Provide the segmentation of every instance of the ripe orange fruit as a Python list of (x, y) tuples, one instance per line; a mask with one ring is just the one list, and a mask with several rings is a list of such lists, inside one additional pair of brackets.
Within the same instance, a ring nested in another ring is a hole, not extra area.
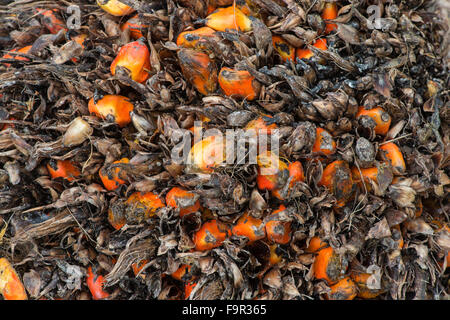
[[(314, 54), (311, 49), (305, 48), (297, 48), (296, 51), (296, 57), (299, 59), (307, 59), (311, 58)], [(326, 39), (322, 38), (324, 39), (318, 39), (314, 42), (313, 46), (321, 50), (327, 50), (327, 43)]]
[(199, 171), (205, 173), (212, 173), (216, 167), (222, 163), (226, 160), (226, 146), (225, 139), (218, 136), (209, 136), (194, 144), (189, 154), (187, 162), (189, 167), (194, 171)]
[(194, 280), (185, 283), (185, 299), (187, 299), (190, 295), (192, 291), (197, 284), (197, 282), (198, 281)]
[(257, 135), (261, 133), (268, 135), (272, 134), (275, 129), (277, 129), (277, 125), (271, 115), (263, 115), (261, 116), (248, 122), (244, 129), (245, 131), (250, 130), (255, 130)]
[(196, 51), (193, 49), (185, 48), (178, 51), (177, 53), (183, 74), (187, 81), (193, 85), (201, 94), (206, 95), (210, 94), (216, 91), (217, 87), (217, 69), (215, 64), (208, 55), (202, 52)]
[(91, 266), (89, 266), (87, 272), (88, 272), (86, 282), (87, 280), (87, 285), (91, 293), (93, 299), (95, 300), (99, 300), (104, 299), (109, 297), (109, 293), (103, 290), (103, 286), (105, 281), (103, 276), (102, 275), (98, 275), (94, 273)]
[(195, 250), (199, 251), (203, 251), (210, 250), (217, 247), (221, 246), (223, 242), (229, 235), (229, 230), (227, 229), (221, 224), (216, 220), (211, 220), (204, 223), (201, 227), (194, 235), (193, 240), (195, 244)]
[(140, 222), (146, 220), (154, 215), (158, 209), (164, 207), (165, 205), (157, 195), (152, 192), (144, 192), (146, 193), (139, 192), (135, 192), (127, 199), (126, 204), (127, 208), (126, 209), (127, 221), (136, 222)]
[(121, 185), (126, 183), (125, 179), (126, 175), (125, 171), (120, 167), (116, 164), (125, 164), (129, 163), (129, 158), (123, 158), (117, 161), (116, 161), (109, 165), (105, 166), (99, 170), (99, 175), (102, 182), (106, 189), (110, 191), (117, 189)]
[(334, 154), (336, 151), (336, 143), (333, 138), (331, 134), (326, 130), (322, 128), (318, 127), (316, 129), (316, 139), (314, 144), (312, 148), (312, 152), (319, 154), (328, 156)]
[(187, 264), (183, 264), (174, 272), (170, 275), (175, 279), (180, 281), (184, 281), (188, 282), (194, 280), (195, 278), (191, 273), (192, 266)]
[(221, 88), (225, 95), (233, 97), (239, 99), (254, 100), (259, 95), (260, 89), (260, 85), (258, 81), (248, 71), (244, 70), (241, 71), (226, 67), (223, 67), (220, 72), (218, 78), (219, 84)]
[(357, 120), (362, 118), (363, 116), (370, 117), (375, 124), (374, 130), (376, 134), (383, 135), (383, 136), (387, 134), (391, 123), (391, 116), (380, 107), (376, 107), (368, 110), (361, 106), (355, 116)]
[(88, 105), (89, 111), (90, 113), (94, 113), (97, 117), (104, 119), (112, 119), (115, 123), (121, 127), (125, 126), (131, 122), (130, 112), (133, 111), (134, 107), (132, 103), (126, 97), (118, 95), (106, 95), (102, 97), (102, 98), (95, 102), (95, 98), (91, 98)]
[[(1, 59), (12, 59), (24, 61), (29, 61), (29, 59), (28, 58), (17, 55), (12, 55), (8, 53), (7, 53), (1, 57), (3, 58)], [(10, 50), (9, 52), (14, 52), (27, 54), (30, 50), (32, 46), (30, 45), (31, 46), (26, 46), (22, 48), (16, 49), (18, 48)], [(8, 63), (4, 63), (4, 64), (6, 67), (10, 67), (12, 65)]]
[(281, 200), (285, 200), (289, 195), (296, 182), (302, 182), (305, 180), (303, 168), (301, 162), (297, 161), (296, 161), (289, 164), (288, 169), (290, 182), (289, 183), (289, 187), (286, 195), (284, 195), (280, 192), (283, 190), (278, 189), (272, 190), (272, 195), (276, 197), (277, 199)]
[(358, 288), (358, 292), (357, 295), (359, 298), (368, 299), (372, 299), (383, 293), (383, 289), (371, 289), (367, 286), (370, 280), (369, 278), (373, 275), (369, 273), (363, 273), (353, 272), (349, 275)]
[[(267, 237), (270, 241), (280, 244), (289, 244), (291, 237), (291, 222), (285, 222), (278, 220), (271, 220), (267, 222), (265, 227), (266, 231)], [(279, 209), (272, 212), (272, 216), (286, 209), (285, 205), (280, 205)]]
[(338, 254), (335, 253), (332, 247), (327, 247), (318, 251), (313, 266), (314, 275), (316, 279), (321, 279), (326, 280), (328, 284), (332, 284), (337, 282), (342, 277), (343, 273), (345, 273), (347, 266)]
[(150, 63), (150, 52), (146, 45), (140, 41), (135, 41), (127, 44), (121, 47), (116, 57), (113, 61), (110, 68), (112, 75), (115, 75), (116, 67), (119, 66), (127, 68), (129, 70), (131, 79), (137, 82), (142, 83), (146, 81), (149, 77)]
[[(321, 16), (323, 20), (332, 20), (336, 18), (338, 13), (337, 5), (336, 2), (326, 2)], [(325, 34), (329, 33), (334, 30), (338, 28), (336, 24), (325, 21), (326, 25)]]
[(266, 234), (264, 226), (263, 221), (260, 219), (255, 218), (247, 212), (241, 216), (232, 229), (232, 234), (236, 236), (244, 236), (249, 239), (249, 243), (265, 238)]
[(166, 205), (175, 208), (180, 208), (179, 215), (180, 213), (180, 217), (200, 210), (200, 202), (198, 199), (192, 204), (192, 200), (196, 195), (193, 193), (178, 187), (174, 187), (167, 193), (166, 198)]
[(285, 172), (288, 176), (288, 166), (285, 162), (281, 161), (277, 155), (269, 151), (267, 151), (257, 156), (258, 174), (256, 179), (258, 188), (261, 190), (267, 190), (271, 191), (277, 189), (279, 185), (278, 181), (280, 173)]
[(176, 42), (179, 47), (190, 48), (197, 48), (197, 46), (200, 40), (206, 37), (213, 37), (216, 31), (214, 29), (207, 27), (201, 27), (201, 28), (194, 30), (187, 31), (181, 32), (177, 38)]
[(232, 6), (225, 8), (219, 8), (215, 11), (206, 17), (205, 25), (217, 31), (229, 31), (238, 30), (242, 32), (246, 32), (252, 30), (252, 22), (239, 8), (234, 6)]
[(36, 10), (40, 15), (44, 16), (43, 23), (43, 24), (52, 34), (56, 34), (61, 30), (68, 30), (65, 26), (65, 24), (61, 19), (57, 18), (56, 13), (58, 13), (58, 9), (48, 9), (48, 10), (37, 8)]
[(336, 206), (340, 207), (344, 206), (347, 201), (351, 196), (353, 192), (353, 183), (352, 174), (347, 162), (342, 160), (336, 160), (328, 165), (323, 171), (322, 177), (318, 184), (320, 186), (324, 186), (336, 197), (337, 201)]
[(391, 165), (395, 174), (400, 175), (404, 174), (406, 171), (406, 164), (400, 149), (395, 143), (391, 142), (379, 146), (379, 150), (381, 158), (387, 163)]
[(270, 244), (269, 250), (270, 248), (269, 263), (271, 265), (275, 265), (281, 262), (283, 258), (282, 255), (282, 253), (280, 249), (279, 244), (275, 243), (271, 245)]
[(97, 0), (97, 4), (105, 11), (110, 14), (116, 16), (123, 16), (131, 13), (135, 11), (133, 8), (123, 3), (118, 0)]
[(75, 166), (73, 161), (67, 160), (56, 160), (51, 159), (47, 164), (47, 168), (49, 172), (52, 179), (58, 178), (60, 177), (65, 179), (70, 182), (76, 179), (81, 174), (78, 168)]
[(280, 36), (278, 36), (274, 35), (273, 37), (272, 35), (272, 42), (273, 46), (278, 53), (281, 58), (283, 62), (290, 60), (294, 62), (295, 60), (295, 55), (296, 49)]
[(5, 300), (27, 300), (28, 298), (23, 284), (14, 268), (9, 261), (5, 258), (0, 258), (0, 292)]
[(121, 25), (120, 29), (123, 32), (127, 30), (130, 30), (130, 37), (135, 40), (137, 40), (142, 37), (145, 37), (143, 33), (145, 30), (149, 28), (149, 25), (143, 24), (140, 20), (137, 14), (136, 15), (129, 19), (128, 21)]
[(132, 267), (133, 273), (134, 273), (136, 277), (138, 274), (149, 261), (148, 259), (143, 259), (136, 263), (133, 263), (131, 267)]
[(328, 246), (328, 244), (327, 243), (322, 241), (319, 237), (316, 236), (312, 238), (311, 239), (307, 248), (307, 252), (314, 253), (315, 253)]
[(330, 286), (331, 291), (330, 294), (327, 294), (326, 297), (328, 300), (353, 300), (356, 296), (358, 292), (358, 288), (356, 284), (349, 278), (351, 277), (347, 277)]

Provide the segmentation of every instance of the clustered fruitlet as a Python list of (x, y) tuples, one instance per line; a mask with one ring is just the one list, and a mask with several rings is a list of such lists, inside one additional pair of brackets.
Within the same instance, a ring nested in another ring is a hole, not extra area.
[[(449, 96), (445, 44), (448, 19), (439, 1), (261, 0), (97, 0), (94, 11), (91, 5), (82, 6), (81, 28), (70, 28), (61, 4), (11, 2), (5, 17), (0, 16), (0, 248), (0, 293), (3, 300), (48, 299), (253, 299), (320, 299), (324, 300), (448, 298), (450, 254), (449, 194)], [(367, 15), (372, 4), (381, 10), (383, 26), (373, 25)], [(243, 136), (226, 137), (237, 132)]]

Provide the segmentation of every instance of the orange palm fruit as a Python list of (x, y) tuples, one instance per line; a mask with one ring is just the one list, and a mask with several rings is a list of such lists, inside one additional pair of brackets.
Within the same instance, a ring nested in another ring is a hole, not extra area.
[(70, 182), (76, 179), (81, 174), (78, 168), (75, 166), (73, 161), (67, 160), (57, 160), (51, 159), (47, 164), (47, 168), (52, 179), (55, 179), (60, 177), (65, 179)]
[(204, 223), (201, 227), (194, 235), (193, 239), (195, 246), (195, 250), (199, 251), (203, 251), (210, 250), (217, 247), (221, 246), (223, 242), (229, 235), (229, 230), (227, 229), (221, 224), (216, 220), (211, 220)]
[(353, 300), (356, 296), (358, 292), (358, 288), (356, 284), (354, 283), (350, 277), (347, 277), (330, 286), (331, 292), (325, 295), (328, 300)]
[(130, 37), (135, 40), (137, 40), (142, 37), (144, 37), (143, 31), (144, 33), (145, 29), (149, 28), (149, 25), (143, 24), (140, 20), (137, 14), (125, 22), (120, 28), (123, 33), (126, 30), (130, 30)]
[(266, 237), (266, 234), (263, 222), (261, 219), (255, 218), (246, 212), (239, 218), (235, 225), (232, 229), (232, 234), (236, 236), (244, 236), (248, 238), (250, 243), (254, 242), (254, 241), (262, 239)]
[(105, 292), (103, 288), (103, 287), (105, 280), (103, 276), (101, 275), (94, 274), (94, 273), (91, 266), (89, 266), (87, 272), (87, 285), (91, 293), (93, 299), (95, 300), (99, 300), (104, 299), (109, 297), (109, 293)]
[(268, 247), (270, 248), (269, 263), (271, 265), (275, 265), (281, 262), (283, 258), (279, 248), (280, 248), (278, 244), (276, 243), (273, 244)]
[(209, 136), (194, 144), (188, 156), (187, 162), (190, 168), (194, 171), (199, 171), (205, 173), (212, 173), (216, 167), (222, 163), (226, 160), (226, 155), (225, 153), (226, 149), (225, 142), (223, 138), (219, 136)]
[(206, 95), (210, 94), (216, 91), (217, 87), (217, 68), (215, 64), (208, 55), (202, 52), (196, 51), (193, 49), (185, 48), (180, 50), (179, 50), (177, 54), (183, 74), (187, 81), (193, 85), (201, 94)]
[(318, 279), (326, 280), (330, 284), (336, 283), (342, 276), (345, 273), (347, 266), (338, 254), (335, 253), (332, 247), (326, 247), (326, 248), (319, 250), (317, 254), (313, 265), (314, 277)]
[(257, 135), (261, 133), (268, 135), (272, 134), (275, 129), (277, 129), (277, 125), (274, 120), (272, 116), (265, 114), (261, 116), (248, 122), (244, 129), (245, 131), (250, 130), (255, 130)]
[(0, 292), (5, 300), (28, 300), (27, 295), (23, 284), (14, 268), (9, 261), (5, 258), (0, 258)]
[(174, 272), (170, 275), (175, 279), (181, 281), (191, 281), (195, 279), (195, 278), (191, 273), (192, 266), (187, 264), (183, 264)]
[(196, 48), (200, 40), (206, 37), (213, 37), (216, 31), (214, 29), (207, 27), (201, 27), (201, 28), (194, 30), (187, 31), (181, 32), (177, 38), (176, 42), (179, 47), (190, 48)]
[[(370, 180), (374, 181), (374, 182), (378, 183), (378, 179), (380, 172), (378, 168), (377, 167), (365, 168), (360, 168), (359, 171), (357, 167), (352, 167), (352, 177), (354, 182), (357, 183), (359, 187), (363, 190), (365, 185), (368, 191), (371, 191), (372, 189), (371, 185), (369, 181)], [(361, 175), (362, 177), (364, 179), (361, 179)]]
[(383, 289), (372, 289), (368, 287), (369, 281), (370, 283), (370, 277), (373, 275), (369, 273), (363, 273), (351, 272), (350, 276), (354, 283), (357, 285), (358, 289), (357, 297), (364, 299), (372, 299), (383, 293)]
[(391, 116), (380, 107), (376, 107), (368, 110), (361, 106), (358, 110), (356, 117), (357, 120), (364, 116), (369, 117), (374, 122), (375, 126), (374, 130), (376, 134), (382, 135), (386, 135), (388, 133), (391, 122)]
[(133, 272), (136, 277), (139, 273), (148, 262), (149, 264), (149, 260), (147, 259), (143, 259), (136, 263), (133, 263), (131, 267), (132, 267)]
[(392, 238), (396, 241), (397, 245), (397, 249), (402, 249), (404, 245), (404, 242), (402, 234), (400, 227), (400, 225), (396, 225), (391, 228)]
[[(72, 41), (74, 41), (80, 45), (84, 50), (84, 43), (88, 35), (86, 34), (79, 34), (72, 37), (71, 38)], [(75, 58), (70, 59), (75, 63), (77, 63), (79, 59)]]
[(116, 16), (123, 16), (131, 13), (135, 11), (133, 8), (123, 3), (118, 0), (97, 0), (97, 4), (105, 11), (110, 14)]
[(126, 183), (125, 179), (126, 175), (124, 171), (121, 167), (117, 166), (117, 164), (125, 164), (129, 163), (129, 158), (123, 158), (114, 162), (110, 165), (105, 166), (99, 170), (99, 175), (102, 182), (106, 189), (110, 191), (117, 189), (121, 185)]
[(382, 160), (391, 165), (393, 169), (394, 174), (400, 175), (406, 173), (406, 166), (404, 158), (399, 147), (393, 142), (388, 143), (384, 144), (379, 147), (379, 152)]
[(344, 206), (347, 201), (351, 196), (353, 192), (353, 183), (352, 174), (347, 162), (342, 160), (336, 160), (328, 165), (323, 171), (322, 177), (318, 184), (320, 186), (324, 186), (336, 197), (337, 201), (336, 207), (340, 207)]
[(261, 190), (267, 190), (271, 191), (277, 189), (279, 185), (279, 179), (280, 173), (286, 172), (286, 176), (288, 175), (289, 169), (288, 165), (285, 162), (281, 161), (277, 155), (269, 151), (257, 155), (258, 174), (256, 179), (258, 188)]
[[(9, 128), (13, 128), (15, 127), (14, 123), (5, 123), (4, 125), (0, 124), (0, 131), (5, 130)], [(17, 120), (17, 119), (13, 117), (9, 117), (8, 120)], [(1, 99), (1, 94), (0, 97)]]
[(333, 23), (327, 22), (326, 20), (332, 20), (336, 18), (338, 13), (337, 5), (336, 2), (326, 2), (321, 16), (323, 20), (325, 20), (326, 26), (325, 33), (329, 33), (334, 30), (337, 29), (337, 25)]
[[(3, 58), (1, 59), (12, 59), (24, 61), (29, 61), (29, 59), (28, 58), (17, 55), (12, 55), (8, 53), (7, 53), (1, 57)], [(26, 46), (22, 48), (16, 49), (18, 48), (10, 50), (9, 52), (14, 52), (27, 54), (30, 50), (32, 46), (30, 45), (31, 46)], [(6, 67), (10, 67), (12, 65), (8, 63), (4, 63), (4, 64)]]
[(127, 68), (129, 70), (131, 79), (137, 82), (142, 83), (146, 81), (149, 77), (150, 63), (150, 51), (144, 43), (140, 41), (133, 41), (121, 47), (116, 57), (113, 61), (110, 68), (111, 74), (115, 76), (116, 67), (119, 66)]
[(252, 23), (249, 17), (244, 14), (238, 7), (234, 6), (223, 8), (219, 8), (215, 11), (206, 17), (205, 21), (205, 25), (217, 31), (221, 31), (223, 32), (237, 30), (242, 32), (246, 32), (252, 30)]
[(134, 108), (133, 104), (126, 97), (118, 95), (105, 95), (100, 99), (96, 101), (95, 98), (91, 98), (88, 104), (89, 112), (94, 114), (100, 118), (105, 119), (110, 119), (114, 121), (115, 123), (121, 127), (125, 126), (131, 122), (131, 118), (130, 113)]
[(239, 99), (254, 100), (259, 94), (261, 86), (259, 82), (248, 71), (244, 70), (237, 70), (227, 67), (223, 67), (219, 73), (218, 81), (221, 88), (225, 95), (233, 97)]
[[(296, 51), (296, 58), (301, 59), (307, 59), (311, 58), (314, 54), (311, 49), (305, 48), (297, 48)], [(315, 47), (321, 50), (327, 50), (327, 41), (324, 37), (323, 39), (317, 39), (313, 45)]]
[(287, 195), (285, 195), (281, 194), (281, 190), (277, 189), (272, 191), (272, 195), (276, 197), (277, 199), (281, 200), (285, 200), (286, 196), (289, 196), (289, 194), (296, 182), (302, 182), (305, 180), (303, 168), (301, 162), (297, 161), (293, 162), (288, 165), (289, 178), (290, 180), (289, 184), (289, 187), (287, 191)]
[(336, 151), (336, 143), (331, 134), (326, 130), (322, 128), (318, 127), (316, 129), (316, 139), (314, 144), (312, 148), (312, 152), (319, 154), (328, 156), (334, 154)]
[(197, 284), (197, 281), (193, 280), (193, 281), (186, 282), (185, 285), (185, 299), (187, 299), (190, 295), (192, 291)]
[(44, 16), (43, 23), (43, 24), (52, 34), (56, 34), (57, 33), (61, 30), (68, 30), (65, 26), (65, 24), (61, 19), (57, 18), (56, 13), (58, 13), (58, 9), (47, 9), (49, 10), (39, 8), (35, 10), (41, 15)]
[(200, 210), (200, 202), (197, 198), (194, 203), (195, 194), (193, 193), (178, 187), (174, 187), (167, 193), (166, 198), (166, 205), (175, 208), (180, 208), (180, 217)]
[[(277, 220), (271, 220), (266, 223), (265, 229), (268, 239), (273, 242), (280, 244), (289, 244), (291, 237), (291, 222), (285, 222)], [(280, 205), (279, 209), (272, 212), (272, 216), (286, 209), (285, 205)]]
[(135, 192), (126, 200), (127, 210), (127, 220), (130, 220), (139, 222), (143, 220), (146, 220), (151, 217), (154, 216), (157, 210), (165, 206), (161, 199), (157, 195), (152, 192), (144, 192), (146, 193), (139, 192)]
[(295, 55), (296, 49), (280, 36), (278, 36), (274, 35), (273, 37), (272, 35), (272, 42), (273, 46), (278, 53), (284, 63), (285, 62), (289, 60), (294, 61), (295, 61)]
[(327, 243), (322, 241), (318, 236), (314, 236), (310, 241), (306, 251), (311, 253), (315, 253), (328, 246), (328, 244)]

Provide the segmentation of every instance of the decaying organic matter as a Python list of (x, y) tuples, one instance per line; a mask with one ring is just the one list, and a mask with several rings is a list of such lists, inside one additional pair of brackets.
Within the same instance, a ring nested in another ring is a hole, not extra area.
[[(450, 299), (450, 201), (450, 100), (449, 79), (450, 7), (447, 0), (352, 1), (348, 0), (122, 0), (21, 1), (2, 0), (0, 10), (0, 299), (243, 299), (332, 299)], [(230, 159), (228, 142), (220, 138), (230, 131), (247, 134), (248, 141), (233, 135), (230, 144), (239, 146)], [(251, 162), (252, 142), (265, 137), (271, 143), (254, 147), (255, 159)], [(66, 10), (71, 5), (80, 8), (80, 21)], [(237, 154), (248, 157), (239, 163)]]

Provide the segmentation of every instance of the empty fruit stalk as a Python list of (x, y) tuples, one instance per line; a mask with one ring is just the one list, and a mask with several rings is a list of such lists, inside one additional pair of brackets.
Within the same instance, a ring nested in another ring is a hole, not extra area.
[(217, 31), (227, 31), (237, 30), (242, 32), (246, 32), (252, 30), (252, 23), (249, 17), (244, 14), (237, 6), (231, 6), (226, 8), (220, 8), (213, 12), (213, 13), (206, 17), (205, 21), (205, 25)]
[(178, 51), (178, 57), (183, 74), (187, 81), (191, 83), (201, 94), (206, 95), (210, 94), (216, 91), (217, 87), (217, 69), (215, 63), (211, 60), (207, 54), (190, 49), (182, 49)]
[(98, 117), (103, 119), (107, 119), (111, 118), (115, 123), (121, 127), (123, 127), (131, 122), (130, 112), (133, 111), (133, 105), (128, 98), (123, 96), (117, 95), (105, 95), (100, 99), (96, 101), (95, 97), (90, 99), (88, 106), (89, 112), (93, 113)]
[(124, 67), (129, 70), (131, 79), (135, 81), (140, 83), (144, 82), (149, 78), (150, 62), (150, 54), (149, 50), (145, 44), (138, 40), (138, 41), (131, 42), (121, 47), (117, 56), (113, 61), (110, 68), (112, 75), (115, 75), (117, 66)]
[(117, 0), (97, 0), (97, 4), (105, 11), (112, 15), (117, 16), (122, 16), (126, 15), (135, 11), (133, 8)]
[(253, 100), (259, 95), (260, 89), (260, 85), (258, 81), (248, 71), (244, 70), (237, 70), (226, 67), (223, 67), (219, 74), (219, 84), (223, 92), (228, 96), (240, 99)]
[(6, 258), (0, 258), (0, 292), (5, 300), (27, 300), (27, 295), (24, 287), (17, 273), (13, 267), (10, 263)]

